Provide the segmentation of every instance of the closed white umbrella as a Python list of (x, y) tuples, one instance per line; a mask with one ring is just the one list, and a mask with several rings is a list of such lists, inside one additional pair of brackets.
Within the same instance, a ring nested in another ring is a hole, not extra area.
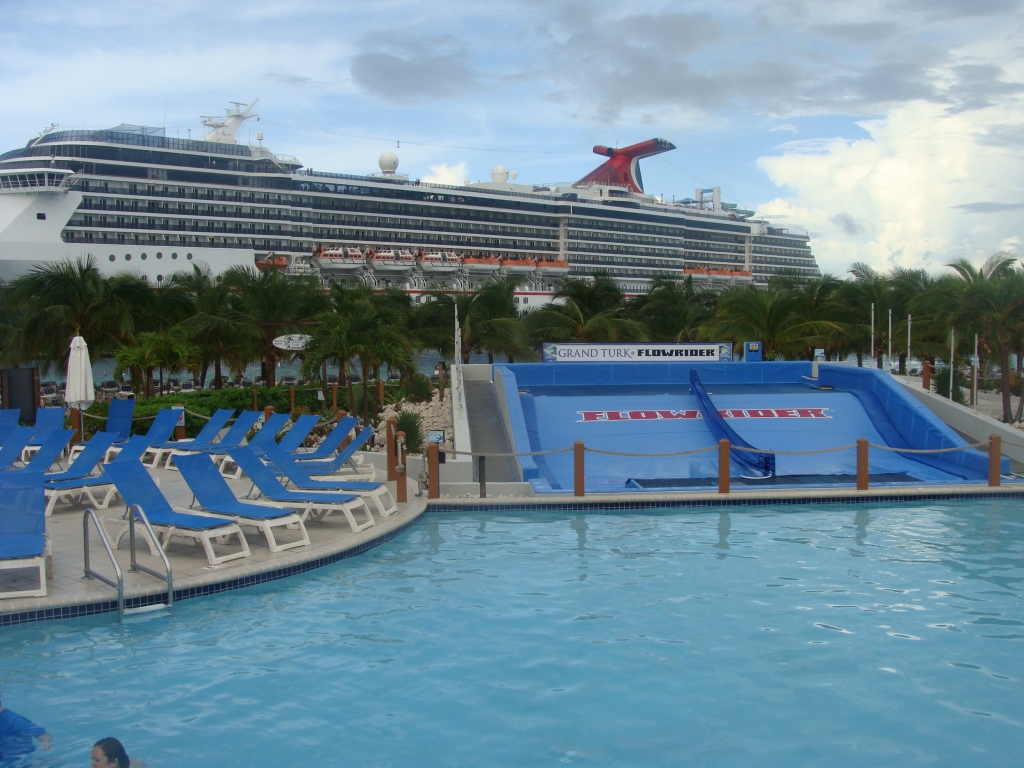
[(81, 336), (75, 336), (71, 343), (67, 372), (65, 399), (67, 405), (75, 410), (73, 414), (73, 427), (79, 431), (76, 440), (82, 437), (81, 411), (94, 401), (95, 395), (91, 363), (86, 342)]

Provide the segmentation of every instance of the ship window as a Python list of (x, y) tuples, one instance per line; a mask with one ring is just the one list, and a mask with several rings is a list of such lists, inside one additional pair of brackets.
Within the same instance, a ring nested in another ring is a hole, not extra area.
[(156, 257), (158, 260), (163, 258), (162, 252), (157, 252), (156, 255)]
[(131, 258), (131, 254), (127, 254), (126, 253), (125, 258), (126, 261), (130, 261), (132, 257)]
[(44, 212), (38, 212), (36, 215), (37, 220), (46, 220), (46, 213)]
[(193, 259), (193, 255), (192, 253), (188, 253), (186, 256), (187, 260), (191, 260)]
[(148, 256), (146, 253), (142, 253), (140, 258), (143, 260), (147, 260)]
[(115, 262), (115, 257), (112, 253), (109, 257), (109, 261), (113, 262), (114, 260)]
[(171, 255), (172, 260), (176, 260), (178, 257), (177, 253), (172, 253), (172, 257)]
[(163, 275), (157, 275), (157, 280), (158, 282), (162, 282), (163, 280)]

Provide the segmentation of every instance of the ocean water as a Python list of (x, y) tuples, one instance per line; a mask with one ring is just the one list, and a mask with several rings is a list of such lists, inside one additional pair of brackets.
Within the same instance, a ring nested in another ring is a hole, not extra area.
[(265, 586), (181, 602), (171, 610), (131, 616), (120, 626), (113, 615), (0, 629), (0, 687), (5, 705), (49, 729), (54, 749), (28, 758), (38, 766), (86, 765), (92, 742), (112, 734), (152, 768), (195, 764), (225, 766), (787, 766), (1018, 766), (1024, 753), (1024, 531), (1019, 500), (887, 506), (766, 507), (597, 515), (547, 512), (432, 514), (385, 546), (332, 566)]

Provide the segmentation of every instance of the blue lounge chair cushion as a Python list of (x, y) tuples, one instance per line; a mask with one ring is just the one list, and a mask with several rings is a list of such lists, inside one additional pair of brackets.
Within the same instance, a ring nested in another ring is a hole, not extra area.
[(270, 507), (242, 502), (237, 499), (211, 458), (205, 454), (192, 454), (176, 458), (176, 464), (181, 474), (201, 505), (208, 511), (253, 519), (273, 519), (287, 516), (292, 514), (291, 510)]
[(280, 447), (275, 444), (263, 446), (268, 456), (291, 482), (298, 487), (313, 489), (354, 491), (373, 490), (380, 487), (381, 483), (337, 480), (320, 480), (310, 477), (310, 471), (281, 452)]
[(85, 444), (85, 447), (68, 468), (62, 472), (52, 473), (46, 476), (47, 482), (58, 480), (65, 480), (88, 477), (105, 456), (107, 451), (114, 441), (114, 435), (110, 433), (98, 432)]
[(323, 461), (313, 461), (301, 460), (301, 456), (295, 454), (291, 457), (300, 469), (308, 474), (330, 474), (337, 471), (365, 444), (374, 433), (373, 427), (367, 427), (358, 433), (351, 443), (334, 458)]
[(24, 469), (9, 469), (4, 471), (21, 473), (28, 472), (44, 472), (50, 468), (70, 442), (76, 431), (60, 429), (52, 431), (42, 443), (37, 451), (28, 464)]
[(322, 459), (332, 456), (352, 429), (357, 425), (359, 419), (349, 416), (342, 418), (314, 451), (307, 453), (297, 454), (297, 458), (305, 460)]
[(110, 401), (107, 420), (103, 431), (113, 433), (118, 441), (123, 441), (129, 438), (131, 431), (131, 426), (135, 403), (135, 399), (115, 399)]
[[(25, 447), (29, 444), (36, 430), (32, 427), (16, 427), (7, 438), (0, 447), (0, 469), (7, 469), (19, 460)], [(50, 434), (48, 430), (44, 435), (40, 435), (43, 439)]]
[(152, 444), (152, 447), (167, 448), (206, 444), (214, 440), (230, 419), (234, 413), (234, 409), (218, 409), (210, 418), (193, 440), (184, 443), (175, 441), (166, 441)]
[(316, 425), (320, 421), (320, 417), (315, 415), (301, 415), (289, 431), (284, 435), (278, 445), (288, 453), (292, 453), (301, 447), (302, 443)]
[(41, 472), (27, 473), (6, 473), (0, 476), (0, 559), (16, 559), (34, 557), (44, 554), (45, 548), (45, 499)]
[(354, 494), (320, 493), (306, 490), (293, 491), (286, 489), (250, 447), (245, 446), (231, 449), (227, 452), (265, 497), (274, 501), (287, 502), (303, 502), (333, 504), (345, 503), (359, 497)]
[(134, 461), (113, 462), (106, 467), (106, 471), (129, 507), (140, 505), (152, 525), (169, 526), (192, 530), (207, 530), (234, 525), (232, 521), (176, 512), (172, 508), (141, 462), (135, 459)]
[(285, 414), (273, 413), (270, 416), (259, 429), (250, 442), (251, 445), (261, 445), (264, 443), (273, 441), (284, 426), (290, 419), (290, 414)]
[(239, 445), (255, 424), (261, 414), (254, 411), (243, 411), (238, 416), (235, 421), (219, 442), (202, 444), (196, 442), (183, 444), (179, 446), (181, 450), (210, 452), (215, 453), (219, 451), (224, 454), (227, 448)]
[(65, 413), (63, 407), (48, 407), (36, 409), (35, 429), (59, 430), (64, 428), (65, 418)]

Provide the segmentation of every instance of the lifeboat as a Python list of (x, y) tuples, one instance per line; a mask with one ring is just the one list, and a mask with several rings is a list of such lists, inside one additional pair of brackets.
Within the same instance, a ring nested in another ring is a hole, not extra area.
[(489, 256), (467, 256), (462, 259), (463, 272), (470, 274), (492, 274), (500, 269), (501, 263), (499, 259)]
[(512, 257), (501, 260), (501, 272), (507, 274), (528, 274), (534, 272), (537, 268), (537, 263), (536, 259), (524, 257)]
[(418, 264), (421, 270), (426, 273), (438, 274), (443, 273), (452, 273), (458, 271), (461, 266), (461, 259), (453, 252), (437, 252), (421, 253), (418, 259)]
[(570, 268), (568, 262), (553, 260), (539, 260), (536, 264), (536, 270), (538, 274), (547, 277), (563, 277), (569, 274)]
[(415, 260), (411, 252), (404, 250), (399, 251), (389, 250), (372, 252), (369, 257), (370, 263), (375, 271), (388, 272), (407, 272), (412, 270), (415, 265)]
[(314, 250), (313, 255), (318, 261), (321, 268), (327, 270), (353, 270), (366, 266), (366, 257), (359, 248), (340, 246), (317, 246)]
[(256, 261), (256, 267), (260, 270), (264, 270), (272, 268), (285, 269), (288, 265), (288, 257), (284, 255), (269, 254), (265, 259)]

